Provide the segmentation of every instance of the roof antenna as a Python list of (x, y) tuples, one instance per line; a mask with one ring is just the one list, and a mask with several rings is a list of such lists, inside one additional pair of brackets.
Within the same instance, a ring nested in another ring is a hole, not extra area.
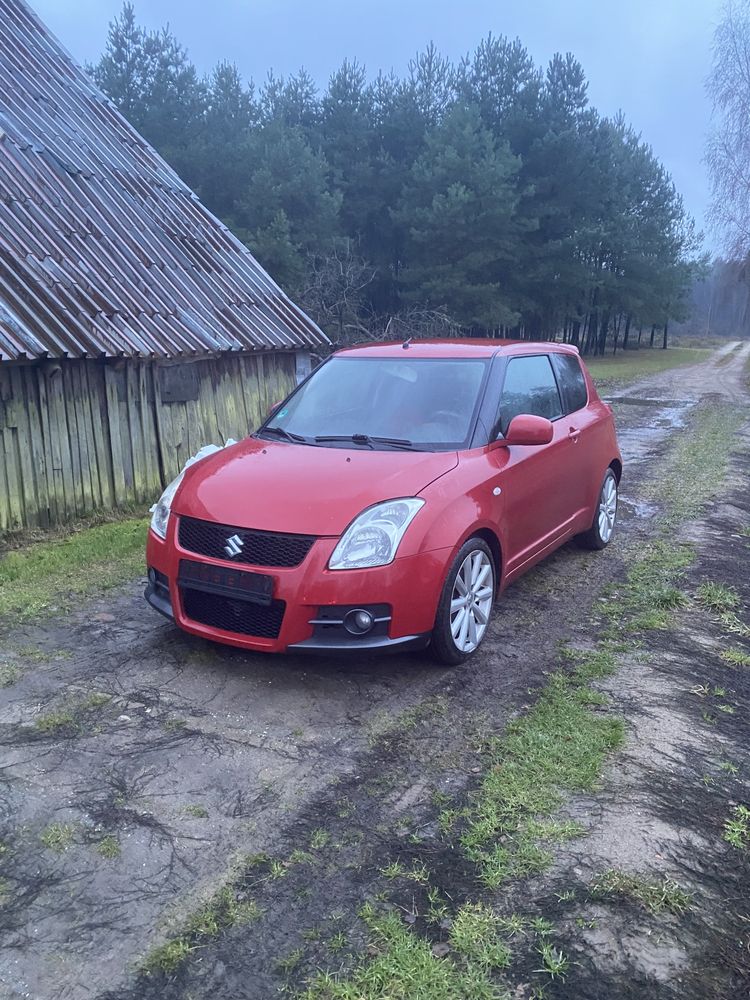
[(403, 350), (408, 350), (411, 344), (411, 340), (414, 338), (410, 337), (406, 339), (402, 345)]

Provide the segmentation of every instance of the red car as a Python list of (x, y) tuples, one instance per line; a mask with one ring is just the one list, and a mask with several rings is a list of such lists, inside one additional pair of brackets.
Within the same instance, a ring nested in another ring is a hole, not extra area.
[(438, 661), (455, 665), (474, 653), (485, 636), (496, 598), (514, 579), (575, 535), (589, 548), (603, 549), (613, 536), (622, 463), (610, 407), (601, 401), (575, 349), (565, 345), (491, 340), (452, 340), (373, 344), (339, 351), (318, 367), (251, 436), (190, 466), (167, 488), (155, 509), (147, 543), (148, 602), (191, 634), (249, 649), (267, 652), (349, 652), (430, 647)]

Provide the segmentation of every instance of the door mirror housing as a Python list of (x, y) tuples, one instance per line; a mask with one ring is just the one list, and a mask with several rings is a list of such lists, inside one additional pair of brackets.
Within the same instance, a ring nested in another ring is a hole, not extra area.
[(554, 430), (552, 422), (544, 417), (530, 414), (519, 414), (511, 420), (504, 438), (498, 442), (507, 445), (515, 445), (538, 446), (545, 445), (551, 442), (553, 438)]
[(283, 400), (278, 400), (269, 406), (266, 413), (266, 419), (270, 419), (271, 416), (279, 409), (282, 404)]

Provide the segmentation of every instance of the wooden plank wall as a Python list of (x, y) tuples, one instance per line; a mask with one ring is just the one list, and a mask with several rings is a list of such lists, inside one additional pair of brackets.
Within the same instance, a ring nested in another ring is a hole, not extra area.
[(243, 437), (260, 422), (271, 404), (289, 393), (295, 384), (295, 354), (279, 352), (255, 355), (230, 355), (188, 363), (197, 369), (197, 390), (184, 400), (167, 402), (161, 398), (167, 364), (148, 361), (99, 362), (71, 360), (20, 365), (0, 364), (0, 536), (22, 529), (62, 524), (97, 511), (151, 502), (202, 445)]

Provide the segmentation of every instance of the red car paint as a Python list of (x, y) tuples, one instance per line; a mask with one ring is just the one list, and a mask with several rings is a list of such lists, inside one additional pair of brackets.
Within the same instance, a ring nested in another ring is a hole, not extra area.
[[(278, 653), (311, 639), (320, 610), (330, 606), (389, 605), (392, 610), (385, 641), (429, 636), (448, 569), (465, 540), (478, 534), (489, 542), (497, 562), (497, 593), (543, 557), (592, 525), (603, 475), (612, 466), (619, 481), (622, 466), (610, 407), (601, 401), (583, 364), (588, 401), (584, 407), (552, 421), (552, 441), (533, 445), (509, 444), (504, 440), (487, 440), (462, 450), (418, 451), (378, 450), (356, 447), (311, 447), (286, 441), (250, 437), (189, 467), (172, 501), (166, 540), (149, 531), (146, 563), (167, 578), (171, 608), (176, 624), (187, 632), (240, 647)], [(178, 577), (181, 558), (272, 577), (273, 599), (287, 603), (277, 638), (265, 638), (206, 625), (187, 617)], [(177, 530), (182, 517), (265, 532), (316, 536), (309, 553), (299, 565), (290, 567), (239, 565), (230, 558), (208, 558), (180, 546)], [(416, 497), (426, 501), (407, 529), (391, 564), (363, 569), (330, 570), (327, 563), (344, 530), (365, 508), (389, 499)], [(338, 352), (344, 357), (431, 358), (489, 358), (500, 373), (507, 359), (530, 355), (578, 354), (566, 345), (490, 340), (437, 341), (369, 345)], [(489, 379), (481, 392), (492, 391)], [(503, 386), (501, 373), (493, 384)]]

